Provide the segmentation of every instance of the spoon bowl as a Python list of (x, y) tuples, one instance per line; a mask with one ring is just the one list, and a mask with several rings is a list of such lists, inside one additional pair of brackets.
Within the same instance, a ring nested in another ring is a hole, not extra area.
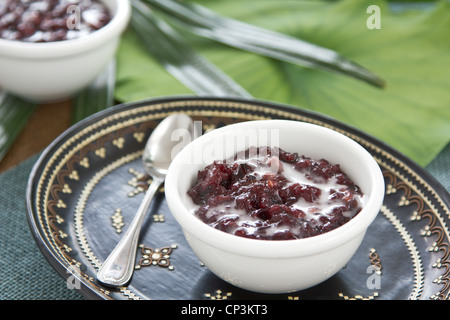
[(194, 131), (194, 127), (192, 119), (185, 114), (179, 113), (175, 113), (164, 119), (154, 130), (148, 140), (145, 147), (142, 158), (144, 169), (152, 178), (152, 182), (149, 187), (139, 208), (136, 215), (120, 241), (99, 269), (97, 275), (97, 279), (104, 284), (117, 287), (123, 286), (129, 282), (133, 273), (134, 268), (137, 245), (141, 228), (145, 217), (151, 202), (156, 192), (164, 181), (168, 169), (174, 156), (190, 141)]

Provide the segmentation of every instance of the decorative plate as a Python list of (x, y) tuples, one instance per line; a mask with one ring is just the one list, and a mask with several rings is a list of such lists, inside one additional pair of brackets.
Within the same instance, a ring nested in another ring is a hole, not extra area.
[[(72, 127), (53, 142), (42, 154), (31, 173), (27, 193), (28, 217), (31, 230), (40, 248), (55, 269), (75, 288), (79, 288), (86, 297), (92, 299), (193, 299), (281, 299), (285, 300), (324, 299), (448, 299), (450, 290), (449, 223), (449, 195), (445, 189), (417, 165), (379, 141), (340, 122), (302, 109), (268, 102), (218, 98), (176, 97), (116, 106), (94, 115)], [(386, 197), (380, 213), (370, 228), (362, 244), (348, 265), (327, 281), (310, 289), (281, 295), (259, 294), (239, 289), (217, 278), (193, 254), (167, 207), (162, 189), (153, 203), (142, 231), (133, 278), (127, 286), (116, 289), (104, 286), (96, 280), (96, 271), (120, 238), (136, 211), (151, 178), (144, 174), (140, 159), (146, 140), (158, 122), (173, 112), (183, 112), (201, 122), (205, 131), (240, 121), (277, 118), (309, 122), (334, 129), (356, 140), (372, 154), (382, 168), (386, 185)]]

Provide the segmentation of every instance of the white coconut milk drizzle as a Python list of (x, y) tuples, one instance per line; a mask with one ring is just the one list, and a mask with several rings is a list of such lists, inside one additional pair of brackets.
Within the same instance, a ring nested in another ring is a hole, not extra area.
[[(349, 188), (347, 186), (338, 184), (336, 177), (318, 182), (310, 179), (303, 173), (296, 169), (293, 164), (282, 162), (276, 157), (263, 155), (264, 156), (256, 155), (255, 157), (234, 159), (233, 161), (239, 163), (244, 163), (251, 166), (253, 171), (249, 174), (253, 175), (257, 180), (261, 180), (266, 174), (282, 173), (288, 181), (287, 186), (294, 184), (309, 185), (320, 189), (320, 197), (312, 202), (307, 201), (301, 197), (292, 206), (303, 211), (306, 216), (306, 220), (313, 221), (318, 225), (324, 225), (319, 218), (330, 214), (334, 208), (338, 207), (343, 204), (343, 201), (330, 198), (333, 189), (342, 191)], [(248, 234), (252, 234), (257, 230), (261, 231), (261, 224), (258, 225), (259, 219), (248, 215), (245, 210), (240, 209), (236, 209), (232, 203), (227, 203), (211, 208), (208, 215), (210, 216), (217, 212), (221, 212), (221, 219), (235, 217), (238, 228), (245, 227)], [(276, 226), (272, 225), (264, 230), (267, 235), (271, 235), (277, 232), (290, 229), (288, 226)], [(358, 207), (362, 207), (364, 203), (364, 195), (353, 195), (358, 202)], [(343, 212), (347, 217), (354, 214), (351, 212)], [(199, 208), (196, 206), (192, 210), (193, 213)]]

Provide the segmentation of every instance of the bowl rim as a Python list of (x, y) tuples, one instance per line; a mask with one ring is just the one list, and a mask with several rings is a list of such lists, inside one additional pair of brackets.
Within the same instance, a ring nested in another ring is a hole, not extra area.
[[(219, 249), (232, 253), (253, 257), (279, 259), (298, 257), (316, 254), (340, 246), (364, 233), (377, 215), (382, 204), (384, 196), (384, 179), (380, 168), (370, 153), (354, 140), (332, 129), (314, 124), (292, 120), (274, 120), (252, 120), (228, 125), (206, 133), (188, 144), (174, 158), (166, 177), (164, 189), (167, 203), (172, 214), (181, 227), (184, 233)], [(282, 125), (290, 125), (301, 125), (309, 130), (318, 130), (326, 134), (330, 134), (340, 141), (346, 141), (353, 151), (358, 153), (365, 160), (365, 164), (369, 169), (368, 175), (371, 179), (371, 185), (372, 191), (365, 205), (358, 215), (340, 227), (323, 234), (307, 238), (291, 240), (264, 240), (239, 237), (216, 229), (206, 224), (195, 216), (185, 207), (179, 193), (175, 192), (179, 177), (184, 177), (188, 176), (185, 172), (179, 176), (179, 170), (183, 168), (183, 159), (191, 153), (196, 145), (205, 143), (224, 134), (228, 131), (240, 128), (261, 128), (261, 126)]]
[(108, 1), (117, 5), (116, 10), (113, 17), (107, 25), (89, 34), (79, 38), (59, 41), (40, 43), (26, 42), (15, 40), (11, 40), (0, 38), (0, 56), (13, 56), (16, 58), (47, 59), (51, 58), (75, 55), (88, 50), (92, 50), (92, 48), (100, 46), (105, 42), (119, 35), (124, 31), (127, 26), (131, 16), (131, 5), (130, 0), (99, 0), (109, 6)]

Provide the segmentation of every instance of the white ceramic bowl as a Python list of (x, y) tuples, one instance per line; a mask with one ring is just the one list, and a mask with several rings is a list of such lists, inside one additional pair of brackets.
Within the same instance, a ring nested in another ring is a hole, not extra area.
[[(216, 275), (234, 285), (251, 291), (267, 293), (285, 293), (304, 289), (322, 282), (338, 272), (352, 257), (362, 241), (367, 229), (375, 218), (382, 204), (384, 193), (384, 180), (380, 169), (373, 157), (361, 146), (353, 140), (333, 130), (311, 124), (286, 120), (261, 120), (235, 124), (214, 130), (189, 143), (174, 159), (168, 171), (165, 184), (165, 193), (168, 205), (174, 217), (180, 225), (186, 238), (192, 249), (201, 261)], [(191, 213), (193, 203), (186, 193), (196, 180), (198, 171), (215, 160), (225, 159), (250, 146), (266, 146), (277, 146), (289, 152), (294, 152), (316, 159), (325, 158), (331, 162), (340, 164), (342, 169), (362, 190), (366, 197), (364, 206), (358, 215), (342, 226), (327, 233), (308, 238), (293, 240), (257, 240), (240, 237), (217, 230), (203, 222)]]
[(131, 10), (129, 0), (102, 0), (109, 8), (113, 16), (112, 20), (104, 27), (90, 34), (77, 39), (44, 43), (29, 43), (18, 41), (0, 39), (0, 88), (32, 101), (39, 102), (48, 102), (62, 100), (70, 97), (93, 81), (114, 55), (119, 42), (121, 33), (125, 30), (130, 18)]

